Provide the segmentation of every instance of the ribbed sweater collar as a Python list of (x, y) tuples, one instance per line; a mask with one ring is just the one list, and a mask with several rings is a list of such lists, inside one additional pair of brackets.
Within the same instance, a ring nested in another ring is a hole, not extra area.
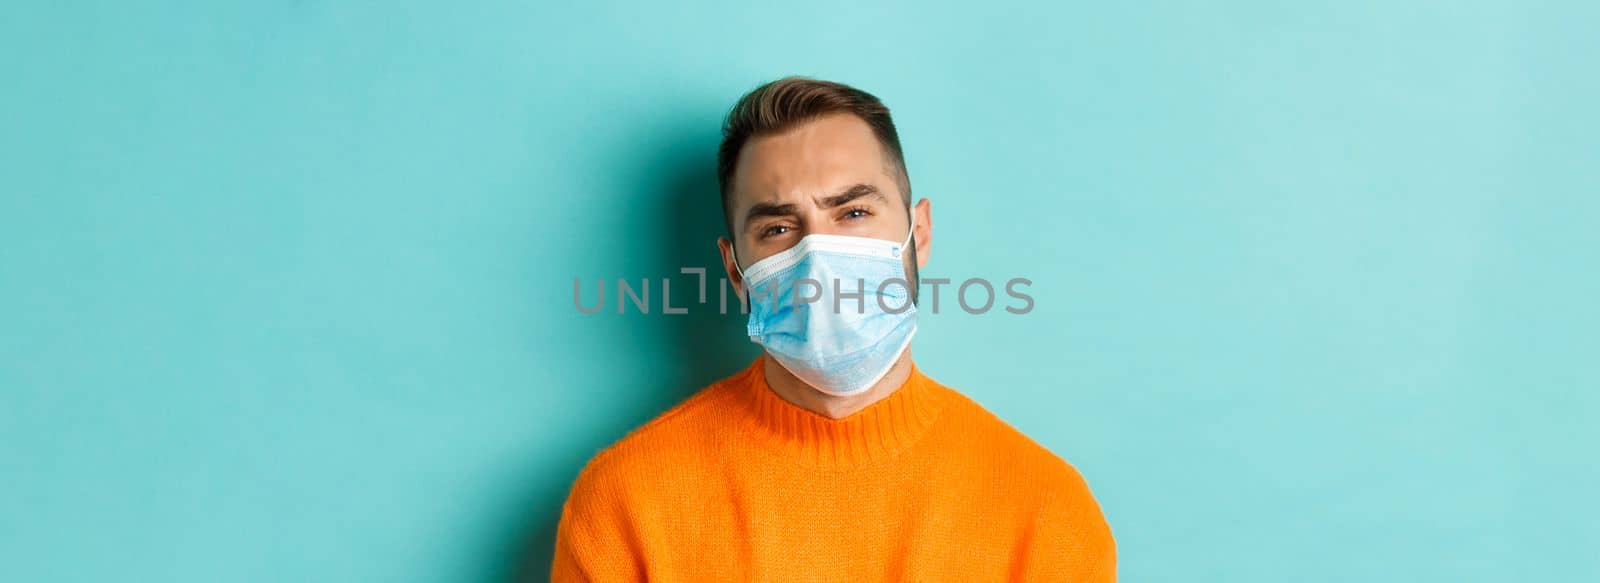
[(937, 421), (944, 407), (944, 398), (936, 385), (913, 364), (907, 380), (892, 393), (867, 407), (844, 418), (834, 419), (807, 410), (786, 401), (770, 388), (765, 377), (763, 355), (741, 373), (734, 384), (749, 419), (763, 441), (809, 465), (851, 467), (888, 458), (914, 443)]

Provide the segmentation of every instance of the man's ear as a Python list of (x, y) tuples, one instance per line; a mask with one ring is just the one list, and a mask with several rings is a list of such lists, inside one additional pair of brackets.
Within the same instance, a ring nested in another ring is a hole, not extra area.
[(917, 269), (925, 268), (930, 256), (932, 243), (932, 233), (931, 204), (927, 198), (922, 198), (914, 205), (912, 210), (914, 217), (913, 235), (915, 242)]
[(745, 301), (745, 290), (738, 267), (737, 259), (735, 255), (732, 242), (726, 237), (719, 237), (717, 243), (722, 259), (728, 281), (732, 283), (734, 289), (741, 301)]

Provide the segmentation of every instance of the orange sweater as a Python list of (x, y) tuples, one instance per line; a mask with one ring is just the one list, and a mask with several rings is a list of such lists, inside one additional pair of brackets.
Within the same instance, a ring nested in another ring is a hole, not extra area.
[(561, 581), (1115, 581), (1115, 549), (1111, 532), (1087, 486), (1074, 468), (961, 394), (913, 370), (907, 382), (885, 398), (846, 418), (833, 420), (785, 402), (767, 386), (759, 357), (749, 368), (700, 391), (592, 458), (572, 486), (558, 528), (552, 578)]

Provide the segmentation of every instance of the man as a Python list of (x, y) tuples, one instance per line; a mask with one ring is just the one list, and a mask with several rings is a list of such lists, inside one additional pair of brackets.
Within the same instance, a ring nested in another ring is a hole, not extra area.
[(912, 359), (909, 343), (915, 331), (916, 273), (929, 259), (932, 239), (931, 206), (926, 198), (913, 205), (900, 143), (888, 110), (875, 96), (840, 84), (790, 77), (761, 86), (740, 99), (727, 118), (718, 166), (729, 237), (718, 240), (729, 280), (750, 308), (749, 334), (766, 352), (746, 369), (695, 394), (592, 458), (573, 485), (558, 527), (552, 579), (567, 581), (1114, 581), (1115, 544), (1098, 505), (1073, 467), (967, 398), (925, 376)]

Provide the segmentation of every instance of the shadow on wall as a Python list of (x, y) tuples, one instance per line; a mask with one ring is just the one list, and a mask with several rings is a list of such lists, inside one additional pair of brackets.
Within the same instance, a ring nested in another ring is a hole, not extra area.
[[(618, 201), (635, 209), (621, 209), (620, 216), (635, 217), (626, 231), (662, 242), (656, 245), (644, 243), (630, 247), (648, 255), (648, 274), (652, 278), (650, 315), (626, 315), (640, 334), (657, 337), (651, 344), (660, 346), (668, 358), (638, 359), (642, 366), (647, 362), (675, 362), (675, 368), (659, 371), (660, 384), (641, 388), (641, 406), (619, 412), (617, 425), (594, 445), (601, 448), (708, 384), (739, 371), (759, 354), (744, 332), (745, 317), (739, 312), (736, 296), (728, 289), (728, 314), (719, 314), (717, 285), (725, 278), (715, 240), (725, 232), (715, 168), (717, 140), (715, 119), (663, 134), (666, 147), (654, 153), (657, 157), (643, 167), (635, 183), (643, 186), (639, 199)], [(532, 507), (508, 575), (509, 581), (548, 581), (557, 527), (568, 486), (588, 460), (589, 450), (568, 453), (537, 486), (543, 489)], [(687, 308), (687, 314), (669, 315), (660, 314), (659, 286), (661, 277), (672, 277), (672, 305)], [(706, 268), (706, 304), (699, 304), (699, 276), (679, 273), (681, 266)], [(629, 414), (644, 409), (643, 418), (631, 418)], [(604, 313), (595, 317), (622, 317)], [(615, 306), (615, 295), (607, 298)]]

